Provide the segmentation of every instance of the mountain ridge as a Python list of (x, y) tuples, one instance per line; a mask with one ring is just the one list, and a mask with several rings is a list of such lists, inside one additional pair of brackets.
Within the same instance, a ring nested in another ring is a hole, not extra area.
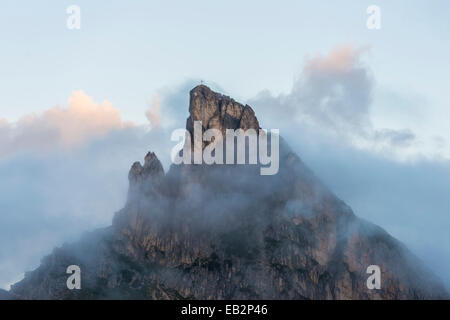
[[(258, 165), (172, 165), (166, 174), (156, 154), (148, 152), (143, 163), (135, 162), (130, 169), (128, 199), (123, 209), (116, 213), (111, 226), (88, 233), (79, 242), (65, 245), (43, 259), (40, 267), (13, 286), (9, 294), (18, 299), (366, 299), (443, 299), (448, 297), (445, 287), (406, 247), (381, 228), (355, 216), (352, 209), (330, 191), (289, 147), (285, 141), (280, 139), (280, 170), (275, 176), (260, 176)], [(200, 85), (190, 91), (189, 117), (186, 122), (186, 130), (193, 136), (193, 121), (202, 121), (202, 130), (251, 129), (260, 130), (259, 122), (252, 108)], [(66, 267), (75, 264), (82, 269), (82, 290), (68, 290), (66, 286)], [(379, 265), (382, 272), (380, 290), (369, 290), (365, 284), (369, 275), (365, 272), (369, 265)]]

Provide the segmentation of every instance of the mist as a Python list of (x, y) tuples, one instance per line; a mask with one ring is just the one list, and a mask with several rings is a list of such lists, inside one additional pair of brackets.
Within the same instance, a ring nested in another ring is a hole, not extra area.
[[(170, 164), (170, 152), (174, 144), (170, 140), (170, 133), (175, 128), (184, 128), (188, 112), (188, 92), (198, 81), (190, 80), (177, 86), (160, 89), (161, 107), (157, 109), (161, 114), (151, 114), (152, 119), (158, 119), (158, 128), (137, 127), (115, 128), (107, 134), (70, 149), (58, 148), (41, 152), (21, 150), (0, 158), (0, 244), (0, 287), (8, 289), (10, 284), (19, 280), (25, 272), (38, 266), (41, 258), (57, 246), (76, 240), (83, 232), (110, 225), (114, 214), (125, 205), (128, 187), (127, 175), (132, 163), (143, 158), (147, 151), (154, 151), (162, 162), (166, 173)], [(346, 117), (340, 118), (338, 127), (332, 127), (332, 134), (323, 129), (334, 117), (321, 120), (318, 112), (311, 113), (306, 122), (291, 116), (294, 110), (297, 115), (307, 104), (302, 103), (300, 110), (292, 108), (292, 103), (299, 101), (288, 96), (300, 91), (295, 90), (283, 97), (273, 96), (267, 91), (248, 100), (264, 129), (279, 128), (280, 134), (320, 180), (353, 209), (356, 215), (379, 225), (405, 244), (450, 287), (450, 235), (447, 230), (450, 225), (450, 162), (442, 158), (419, 157), (409, 161), (400, 161), (392, 154), (412, 144), (416, 135), (410, 130), (379, 130), (372, 127), (369, 108), (373, 81), (365, 81), (367, 94), (360, 102), (369, 105), (350, 123), (342, 123)], [(351, 137), (358, 136), (378, 144), (380, 135), (375, 132), (387, 132), (383, 139), (387, 148), (374, 150), (353, 145)], [(355, 98), (343, 95), (339, 97), (345, 100)], [(300, 89), (305, 85), (304, 81), (297, 83)], [(283, 109), (287, 104), (291, 111)], [(358, 77), (368, 74), (359, 72)], [(323, 82), (313, 84), (323, 86)]]
[(148, 131), (148, 128), (140, 127), (110, 132), (106, 137), (94, 139), (82, 146), (70, 150), (59, 149), (43, 152), (23, 152), (0, 158), (0, 275), (0, 287), (8, 289), (9, 285), (20, 280), (24, 273), (37, 267), (44, 256), (51, 253), (53, 248), (78, 239), (84, 232), (110, 225), (115, 212), (122, 208), (125, 204), (128, 187), (127, 173), (132, 163), (150, 149), (160, 151), (163, 131)]

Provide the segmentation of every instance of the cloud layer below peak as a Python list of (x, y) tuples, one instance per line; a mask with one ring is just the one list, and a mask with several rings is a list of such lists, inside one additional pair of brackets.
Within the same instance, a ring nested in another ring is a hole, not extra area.
[(417, 135), (409, 128), (378, 128), (374, 125), (372, 112), (375, 89), (375, 80), (371, 71), (363, 61), (363, 55), (368, 49), (346, 45), (335, 46), (327, 55), (317, 55), (305, 59), (304, 67), (294, 82), (290, 92), (274, 96), (268, 91), (263, 91), (254, 98), (249, 100), (249, 104), (255, 107), (260, 117), (265, 120), (265, 124), (274, 127), (284, 128), (286, 116), (295, 123), (297, 128), (302, 127), (333, 139), (337, 139), (358, 148), (380, 152), (395, 158), (406, 158), (414, 154), (417, 150)]

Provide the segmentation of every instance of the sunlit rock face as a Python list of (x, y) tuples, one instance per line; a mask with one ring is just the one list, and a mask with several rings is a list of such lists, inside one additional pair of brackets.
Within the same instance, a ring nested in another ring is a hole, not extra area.
[(225, 129), (244, 129), (242, 130), (252, 129), (259, 130), (259, 123), (252, 108), (247, 105), (243, 105), (235, 101), (231, 98), (215, 92), (206, 86), (200, 85), (191, 90), (190, 95), (190, 105), (189, 109), (190, 115), (187, 120), (186, 129), (193, 135), (193, 125), (194, 121), (201, 121), (204, 129), (220, 129), (225, 136)]
[[(27, 274), (24, 280), (14, 285), (10, 293), (14, 298), (29, 299), (318, 299), (433, 299), (448, 298), (443, 285), (408, 249), (380, 228), (356, 217), (350, 208), (327, 189), (282, 140), (280, 150), (280, 171), (274, 176), (261, 176), (258, 165), (174, 165), (165, 173), (155, 153), (147, 153), (144, 164), (134, 163), (129, 173), (130, 188), (127, 202), (124, 208), (116, 213), (111, 227), (86, 234), (79, 242), (58, 248), (50, 255), (44, 258), (39, 268)], [(202, 121), (203, 129), (259, 129), (259, 123), (252, 109), (213, 91), (205, 86), (199, 86), (190, 91), (190, 113), (186, 128), (192, 133), (194, 121)], [(82, 290), (68, 290), (66, 268), (70, 265), (79, 265), (82, 271)], [(381, 288), (372, 290), (367, 288), (367, 268), (371, 265), (379, 265), (381, 272)]]

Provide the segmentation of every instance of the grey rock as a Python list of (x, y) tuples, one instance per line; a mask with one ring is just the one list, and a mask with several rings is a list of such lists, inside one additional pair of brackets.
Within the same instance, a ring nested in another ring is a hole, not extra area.
[(8, 291), (1, 289), (0, 290), (0, 300), (10, 300), (11, 298), (10, 293), (9, 295)]
[(229, 97), (213, 91), (205, 85), (200, 85), (191, 90), (190, 95), (190, 105), (189, 110), (190, 114), (186, 126), (188, 131), (193, 135), (193, 125), (194, 121), (201, 121), (204, 130), (211, 129), (220, 129), (225, 136), (225, 129), (251, 129), (260, 130), (259, 123), (254, 112), (250, 106), (240, 104)]
[[(130, 192), (125, 207), (116, 214), (111, 227), (95, 231), (83, 237), (79, 242), (65, 245), (43, 259), (41, 266), (12, 287), (11, 292), (15, 297), (23, 299), (327, 299), (446, 299), (448, 295), (440, 280), (402, 244), (379, 227), (356, 217), (352, 210), (321, 183), (294, 152), (281, 140), (279, 174), (272, 176), (260, 176), (258, 166), (242, 166), (172, 165), (166, 175), (156, 155), (148, 153), (143, 166), (135, 162), (130, 171)], [(186, 128), (192, 132), (193, 121), (201, 120), (205, 129), (259, 129), (259, 124), (252, 109), (212, 91), (204, 85), (191, 90), (190, 113)], [(78, 264), (83, 271), (82, 290), (67, 290), (65, 269), (72, 264)], [(380, 290), (369, 290), (366, 285), (368, 265), (379, 265), (382, 271), (382, 285)]]

